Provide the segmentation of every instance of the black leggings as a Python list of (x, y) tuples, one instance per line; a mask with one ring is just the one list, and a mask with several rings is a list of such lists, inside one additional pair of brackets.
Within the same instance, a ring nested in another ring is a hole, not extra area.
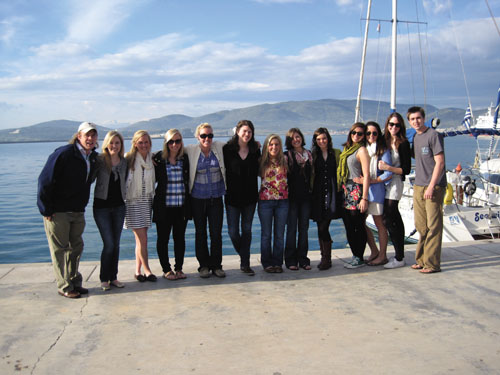
[(343, 209), (343, 217), (344, 224), (346, 231), (347, 239), (351, 249), (353, 255), (363, 260), (363, 257), (367, 241), (367, 236), (365, 226), (366, 215), (362, 213), (358, 210), (351, 210)]
[(329, 231), (329, 229), (331, 221), (330, 219), (323, 219), (317, 222), (318, 234), (318, 239), (321, 241), (327, 242), (331, 242), (332, 240)]
[(385, 199), (383, 213), (383, 221), (389, 233), (392, 242), (395, 249), (395, 256), (398, 261), (403, 260), (404, 256), (404, 240), (405, 230), (404, 226), (398, 207), (399, 201), (393, 200)]

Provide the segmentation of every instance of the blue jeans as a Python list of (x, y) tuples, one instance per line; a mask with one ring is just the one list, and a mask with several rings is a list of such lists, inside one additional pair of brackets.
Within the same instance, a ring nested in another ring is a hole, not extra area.
[[(233, 245), (236, 251), (240, 256), (240, 267), (250, 267), (250, 248), (252, 236), (252, 226), (256, 205), (255, 203), (242, 207), (237, 207), (226, 204), (226, 213), (228, 232)], [(241, 233), (240, 230), (240, 217), (241, 219)]]
[(126, 212), (125, 204), (114, 208), (94, 208), (93, 211), (95, 221), (103, 241), (103, 248), (101, 256), (100, 278), (101, 282), (117, 280), (119, 255), (120, 239)]
[[(289, 201), (289, 206), (286, 237), (285, 258), (285, 264), (287, 267), (300, 265), (301, 266), (310, 265), (310, 260), (307, 256), (308, 250), (308, 238), (309, 222), (311, 210), (311, 206), (309, 198), (302, 201), (296, 202)], [(296, 241), (297, 227), (298, 229), (298, 242)]]
[[(261, 224), (261, 263), (264, 268), (271, 266), (282, 266), (283, 262), (284, 242), (284, 236), (288, 213), (288, 200), (259, 200), (258, 209), (258, 213)], [(271, 240), (274, 228), (274, 234), (273, 245), (271, 248)]]
[[(206, 267), (213, 270), (222, 268), (222, 237), (223, 215), (223, 206), (222, 197), (216, 198), (202, 199), (192, 198), (192, 209), (193, 219), (195, 226), (195, 253), (200, 266), (199, 269)], [(208, 249), (207, 221), (210, 234), (210, 253)]]

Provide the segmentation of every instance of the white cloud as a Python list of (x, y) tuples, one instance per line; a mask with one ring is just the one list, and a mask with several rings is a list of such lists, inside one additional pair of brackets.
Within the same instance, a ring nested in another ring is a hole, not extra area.
[(19, 29), (21, 29), (26, 22), (28, 21), (28, 17), (19, 17), (15, 16), (10, 18), (1, 20), (0, 23), (0, 41), (6, 44), (10, 44), (13, 39), (16, 35)]
[(140, 5), (141, 0), (108, 0), (104, 1), (98, 0), (88, 0), (84, 1), (78, 0), (74, 0), (72, 4), (73, 6), (72, 13), (67, 21), (68, 31), (67, 39), (71, 41), (86, 43), (94, 42), (105, 37), (114, 31), (130, 14), (134, 7)]
[(255, 2), (265, 4), (280, 4), (299, 3), (308, 3), (312, 1), (310, 0), (254, 0)]
[(452, 6), (451, 0), (424, 0), (423, 3), (425, 11), (429, 14), (437, 14), (445, 12), (449, 12), (451, 10)]

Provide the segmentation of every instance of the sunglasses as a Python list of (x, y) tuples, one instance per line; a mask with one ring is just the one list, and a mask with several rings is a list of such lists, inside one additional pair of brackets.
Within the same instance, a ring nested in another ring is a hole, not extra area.
[(214, 137), (213, 133), (209, 133), (211, 134), (202, 134), (198, 135), (201, 137), (199, 138), (206, 139), (208, 137), (210, 139), (212, 139)]
[(364, 133), (362, 132), (351, 131), (351, 135), (356, 135), (360, 136), (360, 137), (364, 135)]
[(389, 122), (389, 124), (388, 122), (389, 127), (396, 126), (394, 127), (400, 128), (401, 125), (398, 123)]
[(368, 131), (367, 133), (366, 131), (366, 135), (369, 136), (373, 135), (374, 136), (378, 136), (378, 132), (377, 131), (373, 131), (373, 132)]
[(182, 139), (177, 139), (175, 140), (170, 140), (166, 143), (169, 145), (177, 144), (175, 145), (177, 145), (182, 143)]

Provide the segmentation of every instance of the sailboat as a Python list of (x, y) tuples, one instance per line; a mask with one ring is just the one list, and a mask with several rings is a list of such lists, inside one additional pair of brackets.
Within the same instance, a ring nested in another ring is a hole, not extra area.
[[(465, 241), (488, 238), (500, 238), (500, 157), (497, 153), (498, 135), (497, 125), (500, 102), (500, 87), (499, 89), (496, 107), (490, 109), (490, 115), (493, 119), (491, 129), (486, 129), (482, 126), (470, 127), (470, 113), (464, 117), (465, 131), (445, 132), (444, 136), (451, 136), (465, 134), (473, 134), (476, 138), (480, 134), (488, 134), (492, 136), (489, 148), (484, 156), (478, 145), (475, 167), (471, 168), (468, 175), (462, 175), (462, 168), (447, 172), (448, 187), (443, 213), (444, 217), (443, 242)], [(414, 172), (405, 178), (403, 194), (399, 204), (399, 208), (405, 227), (405, 234), (407, 242), (414, 243), (418, 242), (419, 236), (414, 224), (413, 205), (413, 183), (415, 178)], [(397, 0), (392, 0), (391, 96), (390, 103), (391, 113), (396, 111), (397, 25)], [(355, 122), (360, 121), (360, 107), (371, 8), (371, 0), (368, 3), (365, 32), (355, 117)], [(371, 230), (378, 231), (371, 216), (368, 216), (366, 223)], [(439, 119), (432, 119), (425, 125), (436, 127), (439, 123)], [(484, 119), (479, 117), (480, 125)]]

